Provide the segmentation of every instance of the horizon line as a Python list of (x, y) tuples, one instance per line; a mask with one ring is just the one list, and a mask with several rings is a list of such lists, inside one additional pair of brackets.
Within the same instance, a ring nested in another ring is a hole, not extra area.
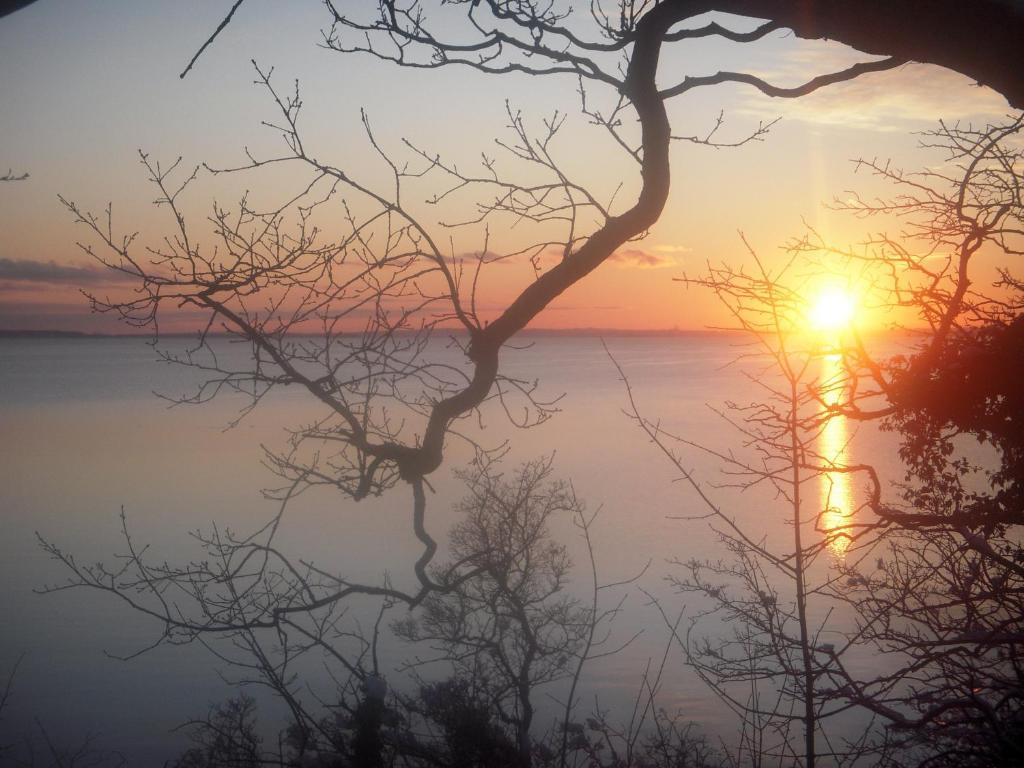
[[(515, 335), (581, 335), (592, 336), (604, 334), (629, 335), (681, 335), (727, 333), (737, 332), (741, 329), (705, 328), (626, 328), (584, 326), (575, 328), (523, 328)], [(34, 329), (0, 328), (0, 337), (40, 337), (91, 338), (153, 338), (156, 334), (145, 332), (95, 332), (46, 328)], [(199, 331), (160, 332), (159, 337), (194, 337), (200, 335)], [(432, 332), (465, 334), (467, 330), (461, 327), (433, 327)], [(220, 331), (210, 331), (205, 335), (220, 338), (239, 338), (239, 334)], [(364, 332), (356, 330), (336, 332), (332, 336), (345, 337), (360, 336)], [(290, 335), (297, 337), (323, 336), (316, 332), (296, 332)], [(418, 333), (425, 329), (396, 329), (395, 333), (409, 334)]]

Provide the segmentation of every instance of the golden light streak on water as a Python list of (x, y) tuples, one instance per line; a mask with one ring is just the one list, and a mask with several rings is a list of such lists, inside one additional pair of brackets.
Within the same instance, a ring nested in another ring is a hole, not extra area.
[[(836, 557), (843, 557), (851, 543), (844, 528), (852, 523), (854, 508), (850, 474), (841, 472), (824, 472), (820, 478), (821, 526), (827, 538), (829, 548)], [(847, 449), (849, 433), (846, 417), (836, 416), (828, 420), (819, 436), (817, 450), (826, 465), (845, 466), (849, 464)], [(822, 381), (825, 388), (823, 394), (826, 405), (838, 404), (843, 394), (843, 375), (841, 354), (829, 354), (822, 357)]]

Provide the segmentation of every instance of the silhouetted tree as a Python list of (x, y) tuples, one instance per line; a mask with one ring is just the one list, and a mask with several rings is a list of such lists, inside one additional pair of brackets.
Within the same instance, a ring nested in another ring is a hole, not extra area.
[(31, 4), (35, 0), (3, 0), (0, 4), (0, 18)]
[[(587, 43), (563, 25), (560, 14), (529, 2), (465, 7), (465, 32), (479, 42), (449, 42), (417, 9), (386, 4), (363, 22), (332, 9), (334, 23), (325, 44), (341, 52), (362, 51), (408, 66), (466, 65), (485, 73), (571, 74), (586, 88), (610, 88), (612, 111), (601, 112), (584, 98), (583, 111), (612, 135), (638, 167), (640, 190), (633, 203), (612, 207), (558, 166), (553, 146), (564, 119), (558, 114), (535, 137), (517, 112), (509, 111), (511, 140), (499, 146), (533, 178), (519, 181), (498, 162), (485, 156), (480, 174), (467, 173), (432, 153), (410, 145), (414, 166), (394, 158), (377, 142), (364, 115), (367, 139), (386, 175), (379, 183), (361, 180), (307, 147), (299, 128), (300, 95), (279, 93), (267, 72), (258, 69), (258, 79), (280, 111), (276, 127), (285, 148), (280, 156), (249, 157), (235, 172), (287, 163), (310, 172), (308, 189), (279, 207), (259, 208), (244, 198), (234, 213), (216, 206), (211, 221), (219, 251), (207, 246), (181, 207), (182, 196), (199, 173), (141, 157), (178, 234), (146, 254), (132, 237), (118, 237), (109, 218), (94, 217), (70, 201), (65, 204), (102, 244), (85, 250), (107, 266), (137, 279), (137, 290), (123, 299), (94, 296), (93, 307), (158, 333), (166, 314), (185, 308), (205, 316), (205, 329), (187, 354), (164, 352), (165, 359), (207, 372), (209, 380), (185, 402), (202, 402), (226, 389), (248, 393), (253, 408), (270, 392), (283, 387), (302, 389), (322, 414), (293, 432), (291, 446), (269, 459), (286, 484), (278, 496), (284, 502), (311, 486), (329, 486), (356, 500), (401, 484), (411, 491), (413, 529), (423, 545), (412, 589), (358, 583), (319, 573), (325, 592), (315, 599), (267, 592), (240, 614), (230, 606), (198, 621), (173, 618), (175, 633), (277, 625), (304, 611), (357, 594), (382, 595), (416, 606), (437, 586), (427, 572), (437, 546), (427, 530), (426, 477), (442, 463), (446, 441), (461, 420), (492, 398), (510, 413), (527, 413), (514, 419), (524, 425), (545, 419), (551, 412), (529, 384), (500, 375), (499, 350), (555, 298), (652, 225), (661, 214), (669, 189), (669, 147), (673, 138), (664, 104), (680, 94), (726, 81), (742, 82), (778, 97), (797, 97), (832, 83), (899, 65), (895, 59), (860, 64), (783, 89), (753, 75), (728, 73), (710, 78), (682, 77), (666, 88), (655, 84), (662, 47), (710, 35), (749, 43), (773, 31), (773, 23), (742, 34), (717, 25), (693, 30), (681, 25), (693, 15), (683, 4), (630, 5), (617, 20), (594, 11), (593, 31), (604, 43)], [(518, 257), (531, 259), (536, 275), (506, 307), (492, 316), (479, 312), (476, 293), (480, 272), (491, 263)], [(463, 226), (431, 227), (413, 204), (412, 184), (432, 184), (434, 203), (477, 192), (477, 215)], [(508, 226), (514, 221), (537, 224), (537, 238), (506, 254), (490, 251), (486, 227)], [(427, 343), (434, 328), (457, 327), (465, 358), (455, 362), (433, 360)], [(251, 346), (251, 365), (225, 366), (210, 340), (218, 330)], [(468, 258), (454, 251), (449, 238), (463, 231), (482, 239), (480, 248)], [(263, 528), (260, 557), (273, 559), (273, 525)], [(637, 115), (639, 136), (622, 127), (627, 111)], [(325, 239), (326, 216), (343, 234)], [(729, 144), (760, 138), (767, 128), (761, 124), (747, 137)], [(483, 26), (479, 14), (485, 14), (499, 32)]]
[[(906, 495), (919, 512), (917, 518), (901, 517), (901, 524), (956, 522), (989, 535), (1024, 524), (1024, 432), (1020, 425), (1024, 415), (1024, 396), (1019, 385), (1024, 375), (1024, 316), (1018, 315), (968, 328), (947, 343), (938, 352), (927, 376), (912, 371), (900, 376), (893, 388), (894, 410), (887, 427), (902, 436), (901, 455), (908, 466), (909, 478), (914, 484)], [(996, 462), (970, 460), (961, 453), (965, 440), (991, 447), (998, 455)], [(969, 481), (979, 474), (986, 479), (981, 483)]]
[[(861, 249), (835, 249), (814, 233), (790, 245), (804, 272), (822, 268), (821, 257), (841, 257), (843, 272), (858, 271), (867, 283), (866, 302), (910, 315), (928, 330), (913, 337), (914, 352), (891, 359), (879, 358), (853, 326), (823, 349), (807, 328), (805, 280), (766, 271), (758, 260), (752, 274), (726, 266), (685, 282), (712, 289), (728, 307), (739, 328), (756, 339), (744, 359), (766, 361), (753, 377), (770, 399), (749, 404), (729, 404), (724, 416), (737, 427), (741, 448), (709, 448), (672, 434), (642, 416), (630, 392), (631, 414), (695, 490), (730, 559), (689, 561), (679, 589), (702, 594), (714, 606), (697, 620), (713, 615), (736, 627), (731, 636), (685, 640), (690, 662), (743, 719), (743, 745), (754, 759), (791, 753), (809, 766), (816, 758), (815, 732), (824, 716), (860, 706), (889, 726), (886, 743), (856, 743), (835, 759), (863, 756), (868, 745), (883, 750), (875, 758), (920, 765), (1016, 765), (1021, 761), (1022, 633), (1021, 575), (1020, 423), (1024, 417), (1015, 371), (1019, 366), (1022, 284), (1003, 266), (997, 284), (981, 291), (972, 287), (978, 258), (988, 252), (1010, 259), (1022, 253), (1021, 118), (979, 129), (949, 125), (925, 134), (924, 146), (947, 153), (943, 167), (910, 174), (878, 161), (859, 163), (900, 189), (893, 200), (848, 197), (836, 206), (869, 218), (891, 213), (904, 217), (902, 236), (876, 235)], [(899, 436), (907, 473), (900, 502), (893, 499), (870, 462), (852, 463), (815, 447), (836, 418), (878, 423)], [(716, 499), (723, 489), (759, 486), (773, 488), (795, 536), (792, 550), (779, 554)], [(868, 485), (862, 501), (829, 524), (829, 504), (816, 507), (799, 491), (805, 483), (833, 477)], [(701, 449), (721, 461), (727, 479), (710, 490), (686, 469), (678, 448)], [(807, 594), (824, 604), (817, 616), (849, 603), (858, 617), (854, 630), (808, 626)], [(846, 657), (869, 648), (880, 655), (884, 672), (853, 673)], [(789, 700), (798, 703), (805, 739), (802, 753), (788, 744)], [(809, 564), (837, 540), (842, 554), (809, 585)], [(971, 456), (973, 442), (993, 447), (994, 457)], [(794, 591), (792, 603), (780, 601), (779, 584), (790, 582)], [(738, 683), (752, 692), (745, 699), (729, 692)], [(770, 684), (768, 697), (756, 684)]]
[[(773, 28), (787, 28), (800, 38), (836, 40), (865, 53), (898, 57), (902, 60), (936, 64), (957, 71), (1003, 94), (1014, 108), (1024, 108), (1024, 88), (1018, 75), (1020, 59), (1019, 41), (1024, 37), (1024, 5), (1018, 0), (974, 0), (968, 8), (956, 0), (934, 0), (925, 6), (914, 0), (870, 0), (853, 5), (843, 0), (816, 0), (812, 3), (795, 0), (667, 0), (680, 20), (695, 18), (712, 11), (770, 21)], [(559, 26), (572, 12), (561, 14), (557, 10), (530, 2), (487, 1), (484, 5), (495, 16), (536, 30), (540, 39), (546, 34), (555, 39), (560, 34), (576, 44), (596, 50), (607, 50), (607, 44), (587, 43), (570, 33), (571, 25)], [(594, 6), (594, 17), (611, 32), (617, 17), (620, 23), (620, 36), (627, 37), (629, 29), (623, 20), (635, 21), (657, 4), (646, 0), (619, 0), (612, 10)], [(378, 3), (382, 29), (402, 17), (420, 21), (433, 6), (418, 0), (404, 3), (382, 0)], [(199, 57), (229, 23), (244, 0), (235, 0), (224, 19), (192, 58), (180, 77), (190, 72)], [(703, 27), (701, 34), (729, 36), (729, 31), (714, 20)], [(495, 31), (490, 45), (495, 47), (506, 41)], [(748, 35), (733, 33), (730, 39), (749, 40)], [(486, 50), (489, 46), (477, 44), (464, 50)], [(15, 1), (14, 9), (27, 3)]]
[[(105, 749), (98, 745), (99, 739), (96, 734), (88, 734), (76, 742), (67, 744), (54, 740), (43, 720), (36, 716), (33, 729), (20, 733), (0, 736), (0, 765), (16, 768), (107, 768), (126, 768), (127, 762), (124, 756), (115, 750)], [(24, 654), (12, 665), (0, 692), (0, 724), (16, 702), (15, 683), (18, 670), (23, 660)]]
[[(668, 431), (657, 421), (644, 417), (621, 367), (630, 403), (627, 411), (695, 493), (698, 509), (678, 515), (686, 521), (707, 523), (717, 536), (723, 555), (677, 561), (683, 570), (669, 578), (680, 594), (701, 596), (687, 630), (677, 636), (690, 665), (739, 718), (741, 730), (732, 755), (736, 764), (850, 764), (869, 756), (876, 760), (884, 746), (867, 727), (861, 738), (845, 740), (831, 728), (830, 720), (848, 710), (848, 702), (836, 694), (835, 668), (859, 644), (830, 619), (847, 585), (829, 562), (861, 547), (874, 526), (856, 524), (857, 510), (839, 508), (849, 502), (818, 491), (841, 475), (844, 485), (863, 468), (848, 464), (843, 447), (826, 438), (837, 416), (829, 408), (848, 388), (848, 376), (836, 362), (842, 352), (839, 332), (825, 336), (809, 328), (808, 284), (791, 261), (772, 271), (751, 251), (754, 266), (748, 271), (727, 266), (709, 268), (705, 276), (685, 279), (688, 285), (713, 291), (729, 312), (747, 368), (742, 373), (753, 380), (762, 399), (713, 406), (736, 438), (727, 445), (708, 445)], [(703, 480), (687, 467), (687, 452), (706, 455), (720, 465), (721, 477)], [(767, 511), (747, 520), (733, 508), (740, 496), (760, 490), (766, 500), (757, 505)], [(779, 542), (773, 532), (782, 527), (788, 534)]]
[(440, 746), (446, 764), (456, 768), (482, 768), (486, 766), (509, 768), (532, 764), (532, 756), (528, 754), (524, 756), (513, 732), (500, 722), (500, 710), (495, 707), (486, 692), (478, 689), (479, 680), (472, 682), (465, 678), (454, 678), (445, 681), (424, 685), (419, 693), (418, 701), (413, 705), (417, 713), (437, 725), (441, 735)]
[[(680, 2), (625, 2), (614, 15), (597, 5), (577, 16), (533, 2), (462, 3), (457, 24), (434, 23), (419, 3), (384, 3), (344, 13), (331, 3), (325, 46), (345, 54), (364, 53), (410, 67), (468, 66), (484, 74), (568, 75), (579, 83), (582, 113), (614, 139), (637, 169), (635, 197), (624, 203), (599, 195), (558, 164), (556, 146), (565, 117), (558, 112), (535, 133), (517, 111), (508, 108), (510, 139), (498, 143), (504, 160), (486, 157), (473, 172), (409, 142), (403, 159), (377, 141), (365, 114), (366, 141), (383, 175), (369, 180), (309, 144), (300, 129), (300, 92), (279, 90), (266, 70), (255, 71), (279, 113), (271, 126), (281, 140), (281, 154), (247, 157), (232, 168), (166, 166), (141, 155), (175, 233), (150, 249), (116, 232), (109, 209), (101, 218), (70, 201), (64, 203), (99, 245), (84, 248), (101, 263), (135, 279), (133, 292), (93, 298), (93, 307), (153, 332), (164, 359), (200, 370), (207, 381), (180, 402), (201, 403), (227, 390), (250, 397), (238, 420), (276, 389), (300, 390), (319, 413), (293, 429), (289, 445), (267, 457), (281, 481), (279, 513), (249, 536), (216, 531), (199, 536), (209, 558), (183, 566), (148, 564), (124, 527), (129, 552), (123, 568), (83, 567), (52, 542), (43, 545), (70, 569), (70, 585), (111, 591), (164, 626), (159, 642), (184, 642), (215, 636), (228, 639), (284, 700), (310, 739), (325, 728), (305, 713), (290, 673), (295, 658), (315, 650), (329, 655), (361, 685), (372, 641), (348, 633), (339, 625), (344, 606), (360, 597), (417, 608), (470, 582), (460, 568), (431, 569), (437, 547), (427, 525), (428, 476), (440, 467), (452, 437), (468, 440), (484, 464), (492, 453), (469, 427), (470, 417), (490, 400), (522, 427), (547, 419), (554, 407), (536, 396), (533, 383), (505, 377), (499, 365), (501, 349), (555, 299), (659, 220), (670, 188), (669, 148), (674, 140), (729, 146), (761, 139), (768, 127), (762, 123), (735, 140), (673, 136), (666, 108), (669, 99), (725, 82), (744, 84), (773, 97), (796, 98), (828, 85), (901, 65), (901, 56), (859, 63), (836, 72), (813, 75), (796, 87), (780, 87), (753, 73), (721, 72), (707, 77), (658, 71), (663, 49), (708, 36), (741, 43), (755, 43), (781, 26), (773, 20), (743, 32), (718, 24), (687, 26), (706, 7)], [(282, 552), (276, 541), (290, 500), (312, 487), (328, 487), (355, 501), (398, 487), (410, 493), (411, 528), (422, 546), (411, 584), (363, 583)], [(298, 195), (268, 207), (243, 198), (233, 211), (215, 205), (207, 231), (184, 214), (183, 197), (203, 169), (216, 173), (254, 171), (283, 164), (305, 170), (309, 182)], [(480, 275), (492, 263), (519, 259), (531, 263), (534, 273), (507, 305), (491, 313), (476, 301)], [(181, 353), (161, 345), (160, 328), (180, 310), (197, 313), (204, 322), (194, 346)], [(437, 206), (472, 196), (472, 215), (449, 226), (433, 225), (417, 197)], [(489, 227), (536, 226), (513, 250), (490, 249)], [(218, 333), (243, 342), (252, 354), (238, 365), (217, 350)], [(437, 356), (432, 337), (451, 328), (459, 357)], [(190, 603), (172, 605), (161, 598), (170, 584)], [(455, 236), (476, 241), (475, 250), (455, 249)], [(275, 636), (274, 655), (260, 637)], [(576, 19), (590, 23), (589, 31), (577, 31)], [(338, 651), (337, 636), (352, 647)]]
[[(11, 698), (14, 681), (22, 659), (18, 659), (9, 672), (4, 683), (3, 691), (0, 694), (0, 723), (2, 723), (4, 712), (9, 706)], [(11, 750), (14, 745), (0, 743), (0, 757)]]
[(211, 710), (207, 719), (186, 723), (196, 744), (175, 762), (175, 768), (220, 768), (230, 766), (241, 768), (254, 768), (266, 764), (260, 738), (255, 731), (255, 704), (251, 698), (243, 694)]
[[(1021, 672), (1022, 602), (1021, 503), (1019, 485), (1021, 401), (1013, 372), (1019, 365), (1020, 284), (1005, 265), (996, 284), (976, 290), (977, 260), (987, 254), (1009, 260), (1022, 254), (1021, 118), (980, 129), (944, 126), (925, 135), (924, 146), (946, 152), (944, 166), (909, 174), (877, 161), (861, 164), (899, 188), (892, 200), (849, 197), (837, 206), (868, 218), (892, 213), (903, 217), (902, 236), (874, 236), (863, 249), (835, 249), (814, 235), (793, 243), (794, 254), (804, 257), (839, 256), (870, 281), (869, 299), (897, 314), (902, 310), (919, 323), (911, 354), (881, 359), (855, 331), (842, 349), (842, 388), (808, 387), (819, 408), (822, 424), (838, 417), (877, 423), (897, 435), (907, 476), (895, 498), (869, 461), (825, 470), (857, 474), (866, 486), (863, 509), (876, 515), (850, 526), (853, 543), (837, 567), (842, 587), (831, 595), (855, 608), (858, 621), (844, 642), (871, 646), (884, 661), (878, 674), (853, 673), (842, 659), (839, 645), (831, 643), (821, 658), (827, 698), (867, 709), (888, 724), (891, 741), (908, 748), (904, 762), (932, 766), (1019, 765), (1022, 753), (1020, 720), (1024, 688)], [(726, 291), (734, 297), (741, 286), (729, 272)], [(992, 449), (988, 456), (978, 456), (978, 444)], [(752, 435), (755, 446), (765, 441), (760, 433)]]
[(554, 517), (569, 514), (577, 525), (586, 525), (585, 513), (567, 483), (550, 483), (551, 462), (537, 462), (526, 465), (509, 481), (485, 471), (467, 478), (470, 494), (457, 506), (461, 519), (449, 535), (452, 563), (437, 569), (435, 578), (441, 585), (450, 580), (452, 588), (430, 595), (416, 613), (397, 627), (399, 636), (436, 647), (439, 659), (451, 664), (458, 678), (473, 682), (473, 695), (486, 702), (501, 722), (511, 726), (521, 765), (530, 765), (536, 690), (543, 685), (571, 678), (582, 649), (594, 632), (590, 622), (600, 620), (565, 592), (571, 564), (566, 547), (551, 538), (550, 525)]
[[(598, 584), (589, 531), (592, 520), (566, 483), (552, 480), (550, 460), (527, 463), (506, 479), (490, 464), (464, 476), (470, 493), (457, 506), (463, 517), (451, 531), (451, 563), (431, 569), (445, 589), (433, 593), (408, 617), (397, 621), (396, 634), (411, 644), (412, 661), (402, 663), (416, 683), (389, 689), (378, 672), (376, 646), (385, 611), (380, 611), (366, 660), (340, 688), (328, 715), (287, 683), (287, 664), (275, 662), (271, 644), (248, 633), (242, 637), (259, 663), (240, 663), (257, 672), (287, 701), (294, 717), (282, 750), (265, 752), (256, 736), (254, 704), (248, 697), (229, 701), (192, 725), (198, 745), (181, 758), (181, 766), (213, 765), (226, 758), (301, 765), (370, 767), (395, 764), (465, 767), (577, 766), (583, 759), (596, 766), (601, 745), (621, 738), (626, 755), (644, 758), (643, 766), (670, 766), (669, 754), (711, 755), (711, 751), (678, 719), (655, 710), (661, 672), (644, 676), (634, 717), (627, 731), (616, 730), (602, 714), (589, 719), (590, 738), (577, 735), (578, 686), (586, 663), (622, 649), (631, 639), (612, 644), (612, 625), (622, 601), (604, 607), (603, 594), (631, 583), (630, 578), (610, 585)], [(566, 591), (571, 565), (565, 546), (552, 539), (550, 528), (557, 518), (568, 518), (582, 535), (590, 561), (591, 601), (586, 604)], [(536, 698), (542, 693), (558, 702), (557, 714), (538, 725)], [(82, 569), (81, 579), (103, 578), (98, 570)], [(340, 650), (338, 639), (325, 636), (322, 644)], [(225, 573), (228, 590), (242, 586)], [(289, 638), (282, 634), (286, 655)]]

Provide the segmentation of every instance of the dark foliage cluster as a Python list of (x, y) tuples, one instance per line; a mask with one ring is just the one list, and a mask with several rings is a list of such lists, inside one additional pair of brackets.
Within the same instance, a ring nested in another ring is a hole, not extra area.
[[(1005, 323), (989, 323), (960, 336), (943, 347), (934, 365), (923, 376), (912, 366), (897, 378), (893, 393), (894, 412), (889, 427), (904, 437), (900, 455), (907, 464), (913, 484), (908, 500), (941, 518), (955, 517), (972, 529), (982, 529), (988, 534), (1005, 531), (1008, 526), (1024, 524), (1024, 385), (1024, 317), (1017, 316)], [(999, 455), (994, 467), (984, 471), (982, 486), (965, 487), (962, 479), (983, 468), (961, 455), (957, 456), (957, 441), (971, 440), (993, 447)]]

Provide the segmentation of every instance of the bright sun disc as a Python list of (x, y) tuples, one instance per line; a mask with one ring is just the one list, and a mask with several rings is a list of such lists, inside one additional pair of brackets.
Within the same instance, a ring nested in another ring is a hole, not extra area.
[(810, 326), (815, 330), (832, 331), (844, 329), (850, 325), (856, 312), (856, 303), (854, 297), (845, 291), (838, 289), (829, 289), (821, 293), (811, 307), (808, 317)]

